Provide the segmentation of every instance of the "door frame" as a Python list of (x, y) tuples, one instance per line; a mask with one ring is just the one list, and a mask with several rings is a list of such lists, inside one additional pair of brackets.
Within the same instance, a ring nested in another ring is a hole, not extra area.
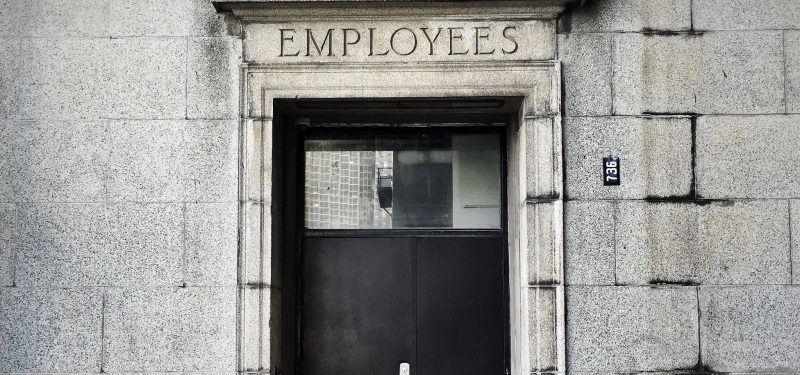
[[(282, 288), (281, 335), (281, 374), (293, 375), (298, 373), (302, 360), (300, 356), (303, 345), (301, 312), (303, 308), (302, 300), (303, 276), (301, 271), (303, 259), (302, 240), (308, 237), (430, 238), (435, 237), (500, 237), (504, 239), (503, 246), (506, 253), (502, 255), (503, 301), (504, 306), (503, 315), (508, 318), (503, 327), (504, 342), (503, 361), (506, 369), (510, 369), (510, 329), (508, 257), (507, 137), (509, 124), (513, 123), (515, 114), (502, 111), (518, 107), (518, 98), (470, 98), (470, 102), (479, 105), (483, 103), (503, 103), (501, 107), (470, 109), (370, 109), (344, 110), (330, 109), (313, 111), (314, 116), (332, 119), (346, 125), (357, 120), (375, 121), (372, 125), (349, 126), (298, 126), (292, 119), (310, 112), (286, 113), (279, 108), (306, 102), (302, 100), (292, 100), (276, 107), (275, 136), (284, 140), (273, 149), (275, 164), (282, 164), (283, 175), (294, 182), (283, 181), (283, 191), (272, 190), (274, 196), (280, 195), (285, 205), (275, 213), (284, 217), (283, 222), (273, 222), (273, 235), (282, 230), (280, 236), (273, 236), (273, 243), (282, 250), (281, 281)], [(427, 134), (491, 134), (499, 136), (500, 162), (500, 229), (435, 228), (369, 229), (306, 229), (304, 223), (305, 198), (304, 189), (305, 165), (303, 142), (310, 134), (345, 134), (358, 137), (370, 135), (389, 136), (406, 136), (420, 133), (420, 126), (415, 126), (422, 121), (431, 122), (437, 125), (423, 128)], [(358, 107), (363, 101), (325, 101), (327, 108), (339, 103), (344, 107)], [(412, 104), (428, 103), (445, 105), (451, 101), (435, 99), (418, 98), (413, 100)], [(409, 100), (392, 99), (399, 106)], [(462, 99), (460, 106), (465, 104)]]
[(511, 373), (517, 375), (541, 372), (564, 372), (565, 366), (563, 264), (563, 192), (562, 137), (560, 113), (560, 64), (556, 61), (497, 61), (461, 63), (422, 62), (413, 64), (395, 63), (374, 64), (366, 63), (329, 64), (244, 64), (241, 73), (241, 130), (239, 287), (237, 317), (238, 349), (238, 368), (239, 372), (274, 373), (274, 365), (280, 361), (281, 345), (279, 328), (282, 285), (272, 277), (282, 252), (272, 245), (276, 234), (272, 227), (278, 203), (273, 197), (273, 182), (283, 177), (274, 174), (273, 131), (277, 123), (275, 108), (276, 99), (311, 98), (455, 98), (488, 97), (521, 98), (515, 121), (508, 126), (507, 191), (511, 352)]

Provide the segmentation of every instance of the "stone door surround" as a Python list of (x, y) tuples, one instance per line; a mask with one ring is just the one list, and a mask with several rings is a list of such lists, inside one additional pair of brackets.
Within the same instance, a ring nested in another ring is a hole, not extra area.
[(522, 99), (517, 122), (508, 126), (508, 203), (511, 352), (512, 374), (565, 372), (564, 339), (562, 143), (560, 111), (560, 64), (555, 59), (555, 18), (564, 10), (559, 1), (498, 2), (320, 2), (214, 1), (218, 11), (227, 12), (231, 25), (242, 37), (244, 62), (241, 69), (241, 105), (240, 238), (238, 320), (238, 371), (268, 373), (273, 365), (272, 355), (281, 349), (271, 335), (279, 319), (272, 304), (281, 289), (271, 283), (273, 251), (271, 244), (271, 212), (273, 100), (289, 98), (382, 98), (514, 97)]

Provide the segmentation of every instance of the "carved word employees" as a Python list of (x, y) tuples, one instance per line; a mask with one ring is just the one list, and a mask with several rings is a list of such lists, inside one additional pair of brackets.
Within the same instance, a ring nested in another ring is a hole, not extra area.
[[(280, 57), (309, 56), (350, 56), (357, 45), (362, 44), (368, 45), (367, 56), (385, 56), (391, 54), (407, 56), (419, 51), (431, 55), (491, 55), (495, 54), (510, 55), (518, 52), (517, 30), (516, 26), (506, 26), (499, 30), (494, 30), (489, 26), (478, 26), (468, 28), (462, 27), (414, 28), (404, 27), (395, 29), (390, 33), (376, 33), (376, 28), (361, 30), (350, 28), (330, 28), (325, 31), (314, 31), (310, 29), (280, 28)], [(494, 37), (493, 32), (498, 33), (503, 38), (499, 46), (490, 42)]]

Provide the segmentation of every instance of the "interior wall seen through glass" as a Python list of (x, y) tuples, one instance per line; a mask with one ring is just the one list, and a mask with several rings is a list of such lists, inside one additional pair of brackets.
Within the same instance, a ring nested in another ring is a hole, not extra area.
[(501, 175), (502, 165), (499, 134), (485, 134), (425, 134), (413, 137), (353, 137), (345, 139), (310, 138), (305, 141), (305, 227), (311, 229), (382, 229), (405, 228), (501, 228)]

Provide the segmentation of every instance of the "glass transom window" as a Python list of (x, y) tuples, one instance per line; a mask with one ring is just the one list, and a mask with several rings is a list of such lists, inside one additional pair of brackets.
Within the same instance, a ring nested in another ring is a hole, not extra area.
[(414, 228), (473, 228), (496, 229), (501, 227), (502, 165), (500, 135), (496, 133), (454, 134), (429, 133), (416, 135), (309, 137), (304, 141), (305, 163), (305, 227), (309, 229), (391, 229)]

